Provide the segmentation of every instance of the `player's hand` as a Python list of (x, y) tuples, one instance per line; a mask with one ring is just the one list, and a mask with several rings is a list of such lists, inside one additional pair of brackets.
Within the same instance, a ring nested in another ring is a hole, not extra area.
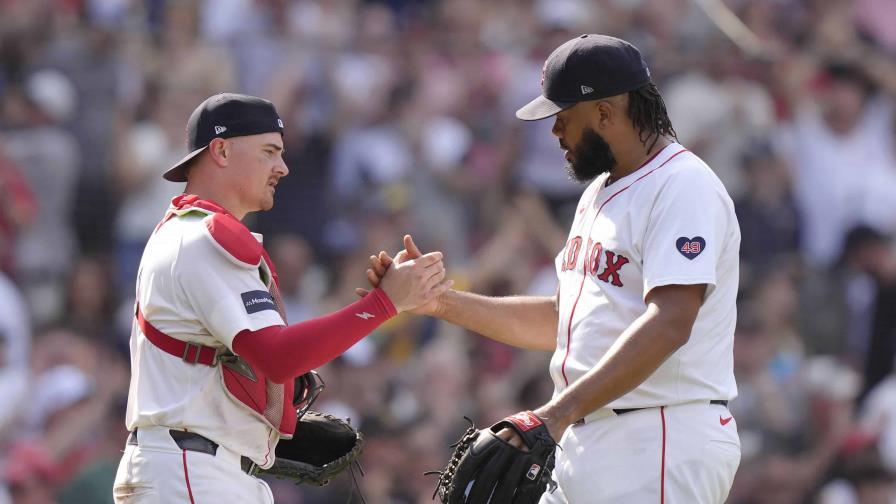
[[(384, 251), (380, 251), (378, 255), (371, 255), (369, 259), (370, 263), (370, 267), (366, 272), (369, 283), (374, 288), (378, 286), (386, 271), (393, 263), (393, 258)], [(399, 262), (403, 262), (409, 259), (407, 251), (403, 250), (394, 258)], [(368, 291), (364, 289), (356, 289), (357, 292), (366, 294)], [(422, 256), (421, 252), (411, 258), (416, 258)]]
[[(370, 267), (366, 272), (370, 285), (374, 288), (379, 286), (387, 271), (395, 264), (399, 264), (422, 257), (423, 253), (419, 249), (410, 235), (404, 235), (404, 241), (405, 249), (396, 254), (394, 259), (388, 255), (385, 251), (381, 251), (379, 254), (370, 256)], [(415, 314), (424, 315), (437, 315), (441, 309), (441, 295), (448, 290), (447, 288), (434, 298), (408, 311)], [(365, 289), (357, 288), (356, 293), (361, 297), (365, 296), (369, 291)], [(454, 282), (449, 280), (442, 282)]]
[(515, 431), (509, 428), (502, 428), (496, 435), (516, 448), (520, 450), (525, 452), (529, 451), (522, 439)]
[(445, 279), (445, 271), (441, 252), (432, 252), (415, 258), (393, 263), (385, 272), (378, 285), (389, 297), (398, 312), (407, 311), (428, 303), (437, 298), (451, 287), (453, 281)]
[[(559, 421), (556, 415), (551, 409), (549, 405), (546, 405), (533, 411), (541, 420), (551, 437), (558, 443), (563, 434), (570, 424)], [(522, 438), (516, 431), (510, 428), (503, 428), (496, 435), (516, 448), (525, 452), (529, 451)]]

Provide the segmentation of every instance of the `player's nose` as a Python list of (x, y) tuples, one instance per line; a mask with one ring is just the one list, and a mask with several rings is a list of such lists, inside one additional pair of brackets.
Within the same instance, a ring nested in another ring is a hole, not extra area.
[(290, 171), (285, 162), (281, 157), (277, 163), (274, 168), (274, 172), (281, 177), (288, 175)]
[(561, 128), (559, 119), (555, 118), (554, 124), (551, 131), (553, 135), (557, 137), (558, 138), (562, 138), (562, 130)]

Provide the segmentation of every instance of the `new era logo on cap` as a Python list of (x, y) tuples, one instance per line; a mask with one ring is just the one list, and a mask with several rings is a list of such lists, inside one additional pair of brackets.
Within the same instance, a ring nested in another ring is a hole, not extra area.
[(284, 123), (283, 125), (282, 119), (278, 118), (277, 121), (278, 127), (283, 128), (284, 128)]
[(214, 127), (215, 134), (220, 134), (226, 131), (227, 129), (226, 127), (217, 125)]
[(582, 85), (581, 87), (581, 91), (583, 95), (588, 94), (593, 92), (594, 90), (593, 88), (588, 86)]

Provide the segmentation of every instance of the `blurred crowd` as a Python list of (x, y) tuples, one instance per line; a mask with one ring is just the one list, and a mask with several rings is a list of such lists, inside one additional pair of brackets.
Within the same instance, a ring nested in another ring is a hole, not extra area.
[[(581, 187), (568, 180), (550, 122), (522, 123), (512, 113), (538, 92), (542, 62), (555, 46), (583, 32), (599, 32), (626, 38), (644, 51), (681, 142), (712, 165), (735, 200), (742, 231), (742, 278), (734, 358), (740, 395), (731, 405), (742, 440), (743, 460), (729, 500), (731, 504), (891, 504), (896, 502), (896, 252), (896, 3), (889, 0), (295, 0), (0, 0), (0, 504), (111, 503), (111, 483), (127, 434), (123, 419), (129, 373), (127, 351), (136, 269), (146, 240), (181, 185), (162, 181), (160, 173), (185, 153), (184, 125), (191, 110), (213, 92), (234, 91), (264, 96), (276, 104), (285, 122), (285, 159), (292, 173), (278, 184), (275, 209), (248, 219), (249, 228), (261, 232), (278, 268), (288, 318), (295, 323), (353, 302), (370, 253), (400, 249), (402, 234), (411, 233), (424, 250), (442, 250), (457, 287), (487, 294), (554, 294), (553, 256), (562, 248)], [(546, 402), (552, 391), (545, 352), (515, 350), (432, 319), (405, 315), (394, 319), (320, 371), (328, 386), (315, 407), (350, 419), (368, 435), (359, 487), (370, 504), (428, 503), (436, 480), (421, 473), (442, 467), (467, 415), (481, 425)], [(348, 475), (322, 489), (271, 482), (278, 504), (360, 503)], [(710, 19), (725, 4), (745, 23), (734, 43)]]

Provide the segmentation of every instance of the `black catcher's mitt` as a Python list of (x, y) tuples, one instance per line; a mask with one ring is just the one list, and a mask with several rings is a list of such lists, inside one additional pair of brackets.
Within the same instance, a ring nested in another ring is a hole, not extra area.
[[(551, 476), (554, 466), (554, 454), (556, 445), (540, 418), (529, 410), (508, 417), (487, 429), (477, 430), (472, 423), (460, 440), (454, 444), (455, 450), (446, 470), (434, 473), (440, 475), (436, 492), (442, 504), (536, 504), (549, 486), (552, 492), (556, 485)], [(513, 429), (523, 440), (528, 451), (520, 450), (497, 436), (498, 432), (507, 427)]]
[(363, 436), (345, 421), (330, 415), (308, 410), (299, 420), (293, 438), (289, 440), (281, 440), (277, 445), (275, 453), (276, 457), (273, 467), (259, 472), (283, 479), (293, 480), (296, 484), (306, 483), (322, 486), (328, 484), (330, 480), (356, 462), (361, 453), (363, 445)]

